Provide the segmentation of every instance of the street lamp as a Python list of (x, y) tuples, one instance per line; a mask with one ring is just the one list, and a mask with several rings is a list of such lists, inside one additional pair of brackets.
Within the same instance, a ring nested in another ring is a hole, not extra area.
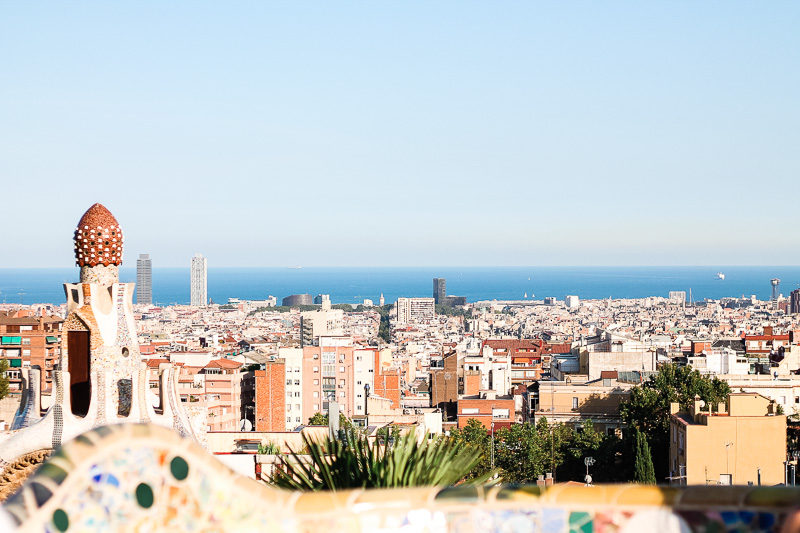
[(586, 472), (585, 481), (587, 486), (592, 484), (592, 478), (589, 473), (589, 466), (592, 466), (595, 462), (594, 458), (590, 456), (584, 459), (584, 461), (586, 468)]
[(494, 469), (494, 429), (495, 423), (493, 420), (491, 423), (491, 468)]
[(368, 382), (364, 385), (365, 397), (365, 401), (364, 399), (365, 404), (364, 408), (365, 414), (365, 418), (364, 422), (365, 424), (365, 428), (368, 427), (368, 398), (370, 390), (370, 386)]

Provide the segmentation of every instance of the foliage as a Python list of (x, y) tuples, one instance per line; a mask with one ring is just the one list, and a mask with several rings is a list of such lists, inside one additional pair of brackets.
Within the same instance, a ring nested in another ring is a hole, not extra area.
[[(328, 414), (323, 414), (317, 411), (309, 420), (308, 425), (327, 426), (329, 422), (329, 418)], [(346, 417), (343, 413), (339, 413), (339, 428), (350, 431), (354, 429), (355, 427), (350, 419)]]
[(377, 440), (381, 443), (396, 442), (400, 439), (400, 431), (399, 427), (394, 425), (389, 424), (382, 427), (377, 430), (376, 435)]
[(9, 389), (9, 379), (6, 373), (9, 367), (9, 363), (7, 359), (2, 359), (0, 362), (0, 400), (7, 396)]
[(353, 432), (347, 432), (343, 440), (325, 439), (317, 442), (303, 434), (304, 443), (311, 461), (306, 461), (293, 451), (288, 456), (281, 456), (281, 468), (277, 470), (271, 481), (279, 487), (295, 490), (336, 490), (352, 488), (401, 487), (436, 485), (450, 485), (462, 480), (480, 459), (480, 451), (470, 446), (462, 446), (454, 440), (442, 438), (418, 442), (414, 433), (400, 437), (392, 447), (370, 442), (367, 438)]
[(456, 307), (440, 304), (435, 304), (435, 313), (438, 315), (451, 316), (466, 317), (470, 316), (471, 311), (462, 307)]
[(380, 318), (378, 337), (386, 343), (391, 343), (391, 329), (389, 317), (389, 313), (391, 309), (392, 305), (386, 305), (384, 306), (374, 308), (378, 311)]
[(455, 428), (450, 431), (450, 438), (460, 446), (469, 446), (479, 451), (480, 455), (480, 460), (466, 473), (466, 479), (471, 480), (482, 478), (492, 471), (491, 460), (491, 441), (490, 436), (483, 425), (477, 419), (469, 419), (467, 425), (463, 428)]
[[(535, 425), (530, 423), (514, 424), (494, 432), (494, 466), (504, 482), (533, 483), (541, 475), (551, 472), (561, 481), (583, 481), (585, 474), (584, 457), (592, 456), (596, 461), (593, 473), (598, 481), (606, 482), (621, 481), (626, 479), (621, 472), (619, 463), (622, 455), (623, 441), (614, 435), (607, 436), (595, 430), (591, 422), (584, 423), (582, 428), (576, 429), (564, 424), (551, 424), (544, 418), (540, 418)], [(471, 419), (465, 428), (451, 430), (451, 437), (458, 442), (476, 447), (482, 451), (482, 459), (468, 475), (468, 479), (483, 476), (492, 470), (491, 456), (492, 436), (479, 421)]]
[(277, 455), (281, 454), (281, 450), (280, 446), (270, 441), (265, 444), (260, 443), (258, 446), (258, 454)]
[(656, 484), (656, 478), (649, 445), (643, 433), (637, 429), (634, 429), (635, 440), (636, 446), (634, 464), (634, 481), (644, 484)]
[(650, 376), (641, 386), (631, 389), (630, 397), (620, 404), (620, 415), (629, 428), (635, 428), (643, 433), (652, 451), (652, 456), (658, 459), (654, 463), (656, 479), (662, 479), (668, 475), (670, 402), (678, 402), (682, 409), (688, 409), (696, 394), (710, 406), (715, 406), (726, 399), (730, 392), (729, 384), (717, 378), (707, 378), (689, 367), (666, 364), (654, 375)]

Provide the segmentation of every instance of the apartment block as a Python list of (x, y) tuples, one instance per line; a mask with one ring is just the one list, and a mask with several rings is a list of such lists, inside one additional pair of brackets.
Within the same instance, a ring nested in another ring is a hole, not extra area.
[(776, 485), (784, 483), (784, 462), (786, 458), (786, 443), (787, 429), (786, 416), (777, 414), (777, 405), (766, 397), (752, 393), (732, 393), (725, 403), (720, 403), (715, 413), (697, 397), (688, 412), (681, 412), (677, 403), (672, 403), (670, 423), (670, 461), (671, 479), (674, 484), (695, 485)]
[(242, 411), (244, 415), (253, 425), (254, 431), (260, 432), (283, 431), (287, 430), (288, 422), (284, 416), (286, 401), (285, 393), (286, 365), (283, 359), (265, 362), (265, 370), (253, 370), (244, 374), (242, 382)]
[(26, 310), (16, 312), (0, 313), (0, 358), (9, 360), (9, 368), (7, 373), (10, 391), (20, 391), (22, 387), (22, 379), (21, 372), (23, 368), (37, 366), (41, 367), (41, 391), (49, 393), (52, 389), (52, 375), (53, 367), (59, 356), (60, 352), (61, 329), (63, 322), (61, 318), (53, 316), (45, 317), (41, 316), (37, 317), (31, 316)]
[(407, 324), (417, 322), (422, 322), (433, 319), (435, 315), (435, 302), (434, 298), (398, 298), (395, 305), (396, 313), (396, 320), (397, 324)]

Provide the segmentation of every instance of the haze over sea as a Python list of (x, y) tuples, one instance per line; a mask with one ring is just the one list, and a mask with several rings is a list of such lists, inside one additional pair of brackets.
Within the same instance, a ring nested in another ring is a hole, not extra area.
[[(800, 266), (634, 267), (565, 266), (561, 267), (429, 267), (407, 268), (338, 267), (280, 268), (208, 268), (208, 294), (215, 303), (225, 303), (228, 298), (265, 299), (269, 294), (281, 298), (296, 293), (330, 294), (334, 303), (360, 303), (365, 299), (372, 299), (377, 305), (380, 294), (384, 294), (387, 303), (393, 303), (397, 297), (431, 296), (433, 277), (446, 277), (448, 294), (466, 296), (469, 301), (523, 299), (524, 295), (538, 299), (553, 295), (560, 300), (570, 293), (582, 299), (664, 297), (672, 290), (691, 290), (694, 300), (755, 295), (760, 299), (769, 299), (771, 291), (770, 278), (781, 278), (780, 292), (786, 295), (800, 285)], [(78, 281), (78, 268), (0, 269), (0, 303), (64, 303), (62, 283)], [(188, 268), (153, 268), (153, 301), (163, 305), (187, 304), (189, 300), (189, 272)], [(136, 268), (121, 268), (121, 281), (136, 282)], [(716, 279), (716, 272), (724, 272), (725, 281)]]

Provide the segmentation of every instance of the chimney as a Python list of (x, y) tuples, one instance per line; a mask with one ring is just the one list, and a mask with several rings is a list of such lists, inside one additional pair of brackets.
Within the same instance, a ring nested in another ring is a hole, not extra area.
[(553, 485), (553, 474), (548, 472), (545, 476), (545, 487), (549, 487)]
[(543, 474), (539, 474), (538, 477), (536, 484), (537, 484), (537, 487), (541, 488), (545, 487), (545, 479)]
[(670, 414), (677, 414), (680, 410), (680, 404), (677, 402), (671, 402), (670, 405)]

